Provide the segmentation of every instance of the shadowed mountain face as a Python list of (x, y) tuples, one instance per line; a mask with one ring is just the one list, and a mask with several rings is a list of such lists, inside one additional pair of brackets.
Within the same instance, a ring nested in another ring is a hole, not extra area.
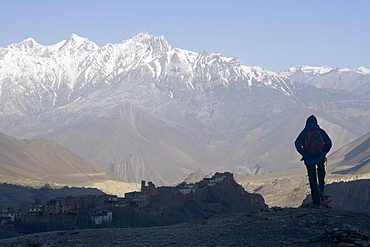
[(179, 181), (200, 166), (211, 169), (219, 164), (223, 161), (221, 165), (229, 164), (230, 167), (232, 162), (225, 159), (220, 155), (207, 150), (206, 146), (192, 136), (188, 134), (185, 129), (173, 124), (166, 122), (147, 114), (141, 110), (128, 104), (124, 104), (115, 108), (103, 117), (95, 119), (82, 121), (72, 125), (67, 126), (49, 135), (47, 137), (56, 140), (63, 145), (68, 146), (78, 154), (89, 159), (94, 160), (106, 166), (126, 181), (131, 182), (136, 182), (141, 180), (152, 181), (158, 184), (169, 184), (175, 181)]
[(329, 172), (333, 174), (354, 175), (358, 175), (370, 173), (370, 132), (362, 137), (352, 142), (340, 149), (336, 152), (330, 157), (334, 164), (330, 167)]
[(18, 210), (19, 209), (24, 210), (32, 206), (38, 206), (47, 203), (50, 199), (58, 197), (69, 196), (99, 195), (103, 195), (106, 194), (97, 189), (93, 188), (67, 188), (67, 187), (56, 189), (49, 188), (47, 185), (37, 189), (32, 187), (7, 184), (4, 183), (0, 185), (1, 192), (0, 197), (0, 210), (5, 210), (9, 208)]
[(54, 142), (41, 139), (33, 140), (21, 140), (13, 138), (0, 133), (0, 156), (1, 170), (0, 177), (2, 181), (7, 181), (7, 179), (15, 181), (22, 181), (27, 180), (40, 181), (42, 184), (48, 181), (63, 184), (72, 184), (70, 185), (80, 184), (96, 180), (119, 180), (119, 178), (107, 169), (94, 162), (85, 160), (74, 154), (67, 149)]
[[(125, 191), (122, 180), (108, 169), (103, 167), (95, 162), (86, 160), (76, 155), (64, 147), (54, 142), (42, 139), (30, 140), (21, 140), (13, 138), (4, 134), (0, 133), (0, 181), (23, 185), (28, 185), (34, 187), (40, 187), (46, 184), (59, 187), (62, 186), (83, 186), (100, 188), (109, 193), (117, 193), (122, 195)], [(114, 185), (123, 190), (120, 192), (104, 187), (108, 184)], [(136, 190), (136, 186), (131, 185), (126, 183), (126, 191)]]
[[(293, 146), (294, 139), (303, 127), (307, 116), (314, 114), (319, 118), (319, 124), (328, 132), (334, 143), (333, 151), (368, 132), (370, 125), (370, 101), (366, 95), (359, 96), (349, 92), (326, 88), (318, 88), (260, 68), (243, 66), (236, 58), (228, 58), (218, 53), (201, 52), (197, 53), (171, 47), (164, 38), (142, 33), (117, 45), (110, 44), (100, 48), (86, 39), (73, 35), (69, 39), (54, 46), (43, 46), (30, 39), (0, 49), (0, 84), (0, 130), (7, 134), (21, 138), (32, 138), (41, 137), (54, 140), (82, 157), (93, 160), (106, 167), (128, 182), (153, 181), (158, 185), (179, 183), (198, 168), (207, 172), (218, 171), (229, 171), (245, 175), (254, 175), (300, 167), (299, 158)], [(365, 71), (357, 75), (367, 78)]]

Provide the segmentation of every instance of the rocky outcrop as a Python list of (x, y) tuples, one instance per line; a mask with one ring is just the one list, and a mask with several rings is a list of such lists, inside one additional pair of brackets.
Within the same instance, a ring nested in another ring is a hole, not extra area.
[[(325, 188), (325, 194), (330, 195), (331, 204), (329, 204), (332, 208), (337, 209), (358, 211), (369, 212), (370, 208), (370, 179), (363, 179), (359, 180), (344, 182), (339, 182), (328, 184)], [(310, 196), (303, 201), (303, 205), (304, 204), (311, 201)]]
[[(264, 197), (266, 204), (271, 207), (275, 206), (284, 207), (298, 207), (305, 203), (310, 201), (311, 199), (306, 197), (310, 195), (310, 191), (308, 180), (304, 168), (293, 171), (298, 174), (287, 174), (284, 176), (280, 173), (273, 174), (240, 179), (237, 181), (249, 192), (259, 193)], [(338, 209), (364, 210), (368, 207), (369, 191), (370, 174), (356, 175), (358, 176), (348, 175), (341, 175), (343, 176), (327, 174), (326, 180), (325, 193), (330, 196), (332, 201), (329, 205), (333, 208)], [(351, 200), (347, 201), (348, 197)]]
[(217, 183), (213, 178), (203, 180), (196, 184), (187, 186), (191, 189), (184, 193), (181, 187), (163, 187), (155, 188), (153, 184), (142, 191), (140, 195), (136, 194), (136, 198), (141, 198), (147, 202), (142, 208), (136, 208), (128, 207), (123, 209), (121, 213), (117, 212), (118, 214), (117, 218), (125, 220), (115, 221), (116, 226), (123, 227), (135, 227), (152, 226), (169, 225), (196, 220), (203, 220), (215, 216), (225, 215), (246, 212), (266, 208), (263, 197), (258, 194), (252, 194), (245, 191), (243, 187), (236, 183), (232, 177), (232, 174), (228, 173), (229, 178), (220, 179)]

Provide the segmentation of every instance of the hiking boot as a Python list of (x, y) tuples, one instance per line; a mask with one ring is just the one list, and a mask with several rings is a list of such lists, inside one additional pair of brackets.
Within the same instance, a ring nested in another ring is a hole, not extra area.
[(320, 189), (320, 192), (319, 190), (321, 200), (324, 200), (322, 199), (327, 200), (330, 196), (324, 193), (324, 189)]

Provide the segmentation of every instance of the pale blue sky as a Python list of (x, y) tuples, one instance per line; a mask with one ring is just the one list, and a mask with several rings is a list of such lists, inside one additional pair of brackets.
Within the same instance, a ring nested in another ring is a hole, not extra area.
[(307, 1), (277, 0), (172, 0), (120, 0), (0, 0), (0, 46), (5, 46), (31, 37), (43, 45), (51, 45), (66, 39), (73, 33), (86, 38), (101, 46), (110, 43), (119, 43), (143, 31), (159, 36), (163, 35), (171, 46), (197, 52), (204, 50), (212, 52), (219, 52), (226, 56), (239, 58), (242, 64), (249, 66), (259, 66), (268, 70), (277, 72), (299, 65), (340, 67), (354, 69), (360, 66), (370, 67), (370, 0), (311, 0)]

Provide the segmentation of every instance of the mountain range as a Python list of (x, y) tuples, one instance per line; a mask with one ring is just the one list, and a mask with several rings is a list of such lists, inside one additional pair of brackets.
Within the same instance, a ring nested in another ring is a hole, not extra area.
[(327, 66), (320, 67), (302, 66), (296, 66), (285, 71), (278, 73), (281, 77), (288, 78), (294, 81), (301, 81), (319, 88), (329, 88), (348, 91), (356, 94), (366, 96), (370, 96), (370, 86), (368, 82), (370, 81), (370, 69), (364, 67), (360, 67), (354, 70), (352, 70), (345, 68), (331, 68)]
[(13, 137), (30, 139), (41, 138), (54, 141), (82, 157), (96, 162), (112, 171), (126, 182), (152, 181), (158, 185), (179, 183), (199, 168), (207, 172), (228, 171), (247, 176), (285, 170), (300, 167), (299, 157), (294, 148), (293, 143), (309, 115), (314, 114), (318, 117), (320, 126), (328, 132), (334, 143), (333, 151), (369, 132), (370, 126), (369, 69), (362, 67), (355, 70), (300, 66), (278, 73), (267, 71), (262, 68), (244, 66), (235, 58), (226, 57), (221, 54), (204, 51), (198, 53), (171, 47), (163, 36), (155, 36), (144, 32), (118, 44), (110, 44), (100, 47), (87, 39), (73, 34), (66, 40), (50, 46), (44, 46), (29, 38), (19, 43), (0, 48), (0, 131)]

